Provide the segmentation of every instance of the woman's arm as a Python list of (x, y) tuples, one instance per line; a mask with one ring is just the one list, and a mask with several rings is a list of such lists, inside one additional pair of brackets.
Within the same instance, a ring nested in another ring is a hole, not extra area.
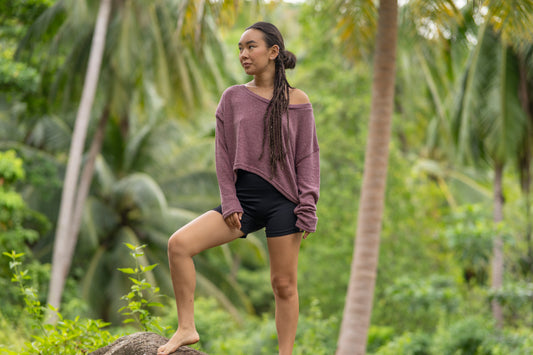
[(229, 148), (226, 139), (226, 134), (224, 126), (224, 95), (216, 111), (215, 145), (215, 157), (217, 178), (220, 192), (222, 211), (224, 219), (234, 213), (242, 213), (243, 211), (236, 195), (235, 182), (235, 173), (233, 170), (233, 164)]
[[(298, 192), (299, 203), (295, 209), (297, 220), (296, 226), (306, 232), (315, 232), (317, 223), (316, 210), (316, 205), (319, 197), (320, 179), (319, 149), (314, 118), (312, 109), (297, 111), (301, 116), (296, 118), (298, 121), (295, 146), (295, 168)], [(300, 90), (301, 97), (308, 101), (307, 95)]]

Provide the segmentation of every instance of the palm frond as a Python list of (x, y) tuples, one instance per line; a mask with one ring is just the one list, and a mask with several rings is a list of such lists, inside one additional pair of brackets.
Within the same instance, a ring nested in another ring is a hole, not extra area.
[(533, 0), (489, 0), (485, 1), (493, 13), (489, 20), (496, 31), (501, 33), (503, 40), (519, 49), (533, 42), (533, 31), (531, 31), (531, 25), (533, 22)]
[(113, 188), (113, 203), (119, 211), (127, 212), (130, 218), (137, 219), (145, 218), (154, 214), (159, 214), (167, 208), (167, 202), (164, 194), (158, 185), (151, 176), (143, 173), (134, 173), (118, 181)]
[(45, 116), (36, 122), (26, 140), (27, 144), (38, 147), (50, 152), (63, 151), (67, 149), (69, 145), (72, 132), (71, 128), (61, 119), (57, 116), (53, 115), (54, 116)]
[(371, 51), (375, 37), (375, 32), (377, 28), (377, 10), (374, 1), (366, 0), (338, 0), (329, 8), (334, 12), (332, 18), (337, 20), (336, 29), (340, 40), (340, 44), (348, 57), (353, 59), (368, 55)]
[(103, 158), (104, 157), (100, 156), (96, 158), (95, 167), (95, 180), (98, 185), (99, 194), (106, 196), (110, 195), (114, 185), (116, 181), (116, 178), (111, 168)]
[(477, 44), (470, 56), (467, 69), (457, 95), (458, 102), (456, 105), (457, 110), (452, 121), (452, 131), (457, 149), (457, 156), (460, 161), (478, 161), (482, 154), (480, 150), (481, 141), (476, 139), (475, 126), (475, 103), (479, 102), (476, 98), (476, 92), (481, 97), (483, 87), (478, 83), (486, 77), (477, 74), (480, 67), (480, 61), (484, 58), (491, 58), (482, 56), (482, 50), (491, 50), (490, 46), (486, 46), (484, 42), (488, 37), (488, 27), (485, 23), (479, 30), (477, 40)]

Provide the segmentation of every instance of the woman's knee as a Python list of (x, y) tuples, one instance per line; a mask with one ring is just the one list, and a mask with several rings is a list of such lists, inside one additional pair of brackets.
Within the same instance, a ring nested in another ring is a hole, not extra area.
[(297, 286), (297, 282), (295, 277), (285, 276), (273, 276), (271, 279), (272, 288), (275, 296), (281, 299), (289, 299), (294, 297), (298, 295)]
[(186, 242), (185, 243), (186, 238), (185, 233), (181, 229), (171, 234), (173, 235), (169, 238), (168, 245), (168, 252), (169, 256), (189, 256), (188, 246)]

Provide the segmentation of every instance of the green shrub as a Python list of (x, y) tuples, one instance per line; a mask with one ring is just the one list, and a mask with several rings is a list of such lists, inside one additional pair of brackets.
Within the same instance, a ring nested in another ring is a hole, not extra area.
[(0, 152), (0, 186), (8, 186), (19, 180), (24, 180), (25, 174), (23, 167), (23, 161), (19, 158), (17, 158), (15, 150), (9, 150), (4, 152)]
[(4, 349), (19, 349), (24, 347), (25, 337), (22, 331), (15, 324), (4, 317), (2, 313), (0, 313), (0, 355)]
[[(50, 227), (49, 222), (40, 214), (29, 209), (22, 197), (14, 188), (15, 183), (24, 179), (25, 175), (22, 159), (18, 158), (14, 150), (9, 150), (5, 152), (0, 152), (0, 250), (16, 250), (30, 252), (26, 245), (27, 242), (35, 242), (39, 237), (39, 233), (45, 233)], [(0, 276), (7, 276), (9, 273), (9, 269), (0, 263)], [(27, 225), (32, 225), (32, 228), (28, 228)]]
[(36, 354), (63, 354), (67, 355), (76, 354), (85, 354), (112, 343), (115, 339), (109, 332), (101, 329), (109, 325), (101, 320), (83, 319), (77, 317), (73, 320), (63, 319), (59, 312), (59, 322), (55, 325), (48, 324), (43, 326), (43, 335), (33, 335), (34, 341), (26, 343), (26, 348), (21, 352), (8, 352), (8, 353), (25, 355)]
[(124, 324), (133, 323), (145, 331), (154, 331), (162, 333), (164, 329), (159, 325), (160, 320), (159, 317), (153, 317), (150, 311), (153, 307), (163, 307), (162, 303), (154, 302), (156, 298), (160, 297), (159, 292), (159, 288), (151, 285), (147, 280), (145, 275), (155, 268), (157, 264), (143, 266), (140, 260), (144, 255), (143, 250), (147, 245), (137, 246), (127, 243), (124, 244), (130, 249), (130, 254), (135, 260), (135, 268), (119, 268), (118, 270), (127, 275), (132, 275), (128, 277), (132, 283), (130, 292), (120, 298), (128, 303), (117, 311), (125, 317)]
[(434, 337), (432, 351), (433, 354), (446, 355), (492, 355), (491, 350), (486, 346), (494, 335), (494, 330), (491, 323), (480, 317), (469, 317), (456, 322), (450, 325), (440, 327)]
[(18, 345), (16, 348), (12, 345), (0, 349), (3, 353), (24, 355), (37, 354), (84, 354), (113, 342), (114, 338), (108, 331), (102, 330), (109, 324), (99, 320), (82, 320), (78, 317), (72, 320), (64, 319), (61, 313), (50, 307), (48, 311), (56, 312), (59, 321), (54, 325), (44, 323), (44, 317), (47, 311), (38, 298), (36, 289), (27, 284), (32, 280), (28, 270), (22, 268), (22, 259), (24, 254), (13, 251), (10, 253), (6, 252), (2, 253), (10, 259), (9, 265), (12, 272), (12, 280), (16, 285), (24, 301), (24, 310), (20, 317), (26, 319), (20, 324), (27, 325), (29, 329), (22, 329), (25, 336), (29, 336), (33, 341), (26, 341), (22, 350)]
[(430, 349), (431, 339), (429, 335), (422, 333), (414, 333), (408, 332), (396, 337), (378, 349), (372, 355), (396, 355), (400, 354), (405, 355), (431, 355)]
[(513, 329), (505, 328), (502, 332), (498, 331), (493, 333), (484, 343), (481, 347), (481, 351), (479, 353), (485, 353), (493, 355), (518, 355), (533, 354), (533, 331), (529, 328), (523, 328)]
[(382, 326), (370, 326), (368, 334), (367, 347), (367, 351), (371, 353), (373, 352), (385, 344), (389, 343), (393, 339), (394, 335), (394, 328), (390, 327)]
[(340, 323), (340, 319), (334, 315), (328, 317), (324, 317), (318, 299), (312, 299), (310, 308), (303, 311), (299, 320), (298, 329), (294, 351), (294, 355), (304, 355), (308, 354), (321, 355), (328, 355), (333, 353), (336, 348)]
[[(497, 231), (486, 210), (480, 205), (466, 205), (457, 209), (449, 216), (447, 226), (441, 233), (443, 240), (454, 256), (462, 270), (463, 278), (467, 284), (471, 284), (486, 285), (489, 273), (490, 259), (492, 252), (493, 238)], [(498, 232), (503, 232), (503, 228)]]
[[(27, 254), (31, 253), (28, 243), (35, 243), (50, 227), (50, 223), (44, 216), (28, 208), (23, 198), (15, 189), (15, 184), (25, 178), (22, 159), (18, 158), (14, 150), (0, 152), (0, 251), (7, 251), (16, 250)], [(15, 323), (15, 328), (20, 322), (17, 315), (21, 311), (18, 305), (22, 299), (17, 291), (10, 286), (11, 270), (7, 258), (0, 258), (0, 298), (2, 302), (2, 314), (10, 321)], [(31, 286), (37, 288), (44, 280), (44, 267), (35, 261), (26, 266), (26, 273), (31, 279)]]
[(382, 296), (376, 301), (376, 307), (385, 307), (392, 310), (388, 319), (391, 320), (385, 324), (394, 325), (397, 332), (416, 331), (431, 331), (436, 328), (441, 318), (449, 314), (453, 314), (461, 306), (461, 297), (456, 282), (450, 276), (434, 274), (426, 279), (415, 279), (409, 276), (398, 277), (394, 280), (386, 287)]
[(508, 281), (500, 290), (491, 290), (489, 296), (489, 300), (497, 300), (504, 308), (505, 321), (506, 325), (511, 325), (530, 324), (533, 320), (531, 312), (531, 305), (533, 302), (533, 283), (524, 281), (520, 281), (516, 282)]
[[(197, 329), (201, 337), (199, 347), (204, 351), (211, 354), (223, 354), (226, 349), (224, 344), (229, 338), (233, 338), (241, 329), (241, 324), (242, 320), (235, 319), (231, 314), (222, 308), (214, 298), (208, 298), (200, 297), (195, 300), (195, 318)], [(176, 314), (174, 307), (173, 317), (174, 323), (174, 329), (178, 328)]]

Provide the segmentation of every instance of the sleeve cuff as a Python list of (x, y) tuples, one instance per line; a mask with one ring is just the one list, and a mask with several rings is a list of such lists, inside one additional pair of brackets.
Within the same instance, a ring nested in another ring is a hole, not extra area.
[(316, 232), (317, 219), (316, 217), (311, 220), (313, 221), (308, 220), (304, 221), (298, 217), (296, 224), (296, 227), (303, 231), (307, 232), (312, 233)]
[(238, 200), (235, 200), (235, 201), (223, 203), (222, 206), (222, 215), (224, 219), (225, 219), (233, 213), (238, 212), (243, 212), (243, 210)]

